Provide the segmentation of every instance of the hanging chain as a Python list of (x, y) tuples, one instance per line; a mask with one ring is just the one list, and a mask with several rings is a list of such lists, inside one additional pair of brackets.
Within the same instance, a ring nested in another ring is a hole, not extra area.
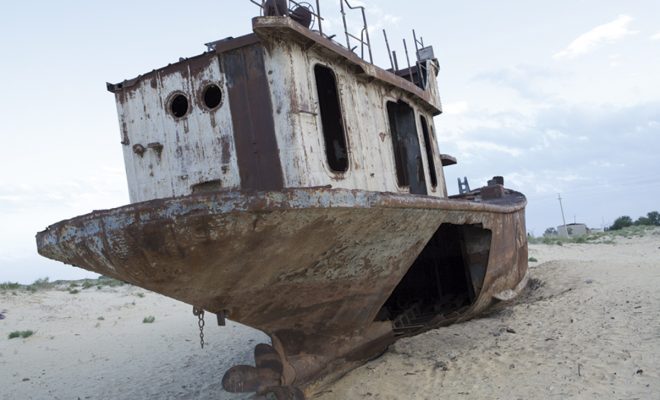
[(204, 310), (200, 308), (194, 307), (193, 308), (193, 315), (197, 316), (198, 318), (198, 323), (200, 334), (199, 333), (200, 339), (200, 345), (203, 350), (204, 347), (204, 334), (203, 330), (205, 325), (204, 316)]

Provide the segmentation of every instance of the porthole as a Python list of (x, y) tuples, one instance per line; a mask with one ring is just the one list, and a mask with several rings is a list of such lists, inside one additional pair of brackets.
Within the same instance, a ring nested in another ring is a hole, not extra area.
[(189, 108), (189, 103), (188, 98), (184, 95), (179, 93), (173, 96), (169, 104), (169, 110), (175, 118), (181, 118), (185, 116), (188, 112)]
[(212, 110), (220, 106), (222, 102), (222, 91), (218, 85), (214, 84), (210, 84), (204, 88), (202, 95), (202, 99), (204, 104), (208, 109)]

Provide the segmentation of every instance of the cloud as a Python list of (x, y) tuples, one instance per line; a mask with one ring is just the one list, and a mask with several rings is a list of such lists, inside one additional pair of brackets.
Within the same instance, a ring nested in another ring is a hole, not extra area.
[(630, 30), (629, 26), (633, 18), (627, 15), (620, 15), (614, 21), (598, 26), (587, 32), (581, 35), (572, 42), (563, 50), (555, 54), (554, 58), (558, 59), (563, 58), (573, 58), (585, 54), (606, 43), (612, 43), (627, 37), (638, 33), (638, 31)]
[[(655, 171), (660, 170), (660, 160), (655, 149), (660, 148), (660, 102), (656, 101), (627, 106), (579, 106), (558, 102), (549, 102), (546, 107), (536, 109), (533, 115), (519, 115), (517, 124), (507, 123), (505, 117), (515, 121), (515, 113), (493, 112), (483, 108), (471, 107), (463, 114), (440, 116), (436, 123), (441, 151), (457, 157), (458, 165), (446, 168), (444, 172), (450, 193), (457, 193), (456, 178), (467, 176), (472, 188), (481, 186), (494, 175), (504, 175), (506, 186), (522, 192), (528, 196), (527, 220), (529, 229), (541, 232), (547, 227), (561, 225), (561, 217), (558, 210), (557, 193), (562, 194), (567, 219), (585, 222), (592, 226), (600, 226), (603, 220), (609, 222), (621, 214), (640, 215), (657, 208), (657, 199), (660, 195), (660, 178)], [(449, 121), (460, 119), (460, 125)]]
[(466, 113), (469, 109), (469, 104), (465, 101), (459, 101), (455, 102), (447, 103), (443, 105), (443, 113), (447, 115), (458, 115)]
[(542, 83), (559, 77), (560, 73), (544, 68), (531, 65), (520, 64), (515, 66), (500, 69), (483, 72), (475, 76), (472, 80), (486, 82), (511, 89), (523, 98), (530, 100), (540, 100), (547, 101), (550, 95), (544, 91), (540, 89)]
[(620, 66), (623, 59), (622, 55), (617, 53), (618, 54), (613, 54), (609, 56), (609, 60), (610, 64), (611, 67), (615, 68)]
[(655, 40), (660, 41), (660, 32), (657, 32), (657, 33), (651, 36), (650, 38), (653, 40)]
[(460, 152), (482, 152), (491, 154), (498, 153), (514, 157), (520, 156), (523, 152), (523, 150), (519, 148), (487, 141), (477, 141), (474, 140), (470, 141), (459, 141), (456, 143)]
[(378, 6), (372, 5), (366, 9), (369, 15), (369, 19), (368, 26), (369, 33), (373, 33), (381, 31), (384, 29), (392, 27), (398, 25), (402, 18), (388, 13)]
[[(484, 125), (481, 119), (496, 121), (501, 113), (490, 113), (480, 108), (461, 116), (466, 120), (460, 133), (452, 135), (444, 124), (437, 123), (441, 150), (459, 158), (459, 166), (453, 168), (464, 176), (480, 177), (489, 174), (501, 174), (508, 176), (532, 171), (547, 190), (532, 189), (539, 192), (562, 190), (570, 190), (574, 181), (565, 177), (583, 177), (597, 183), (603, 180), (625, 182), (624, 176), (646, 175), (660, 167), (660, 161), (654, 149), (660, 148), (660, 136), (655, 122), (660, 118), (660, 103), (654, 102), (628, 107), (590, 107), (556, 104), (537, 112), (535, 116), (526, 119), (518, 126), (502, 124)], [(532, 178), (524, 180), (518, 175), (517, 181), (527, 184), (521, 190), (528, 192)], [(449, 167), (446, 171), (450, 176), (454, 171)], [(475, 119), (472, 124), (466, 119)]]

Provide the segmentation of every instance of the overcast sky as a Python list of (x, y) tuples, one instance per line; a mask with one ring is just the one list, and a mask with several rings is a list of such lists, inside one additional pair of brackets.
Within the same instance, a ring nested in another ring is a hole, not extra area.
[[(624, 213), (634, 218), (660, 208), (660, 22), (660, 1), (571, 0), (541, 1), (522, 0), (407, 1), (366, 1), (376, 63), (388, 66), (380, 29), (385, 28), (402, 64), (404, 35), (412, 46), (411, 28), (433, 45), (441, 66), (439, 78), (445, 113), (435, 119), (441, 152), (456, 156), (460, 164), (445, 169), (450, 194), (457, 192), (456, 177), (466, 176), (475, 188), (494, 175), (504, 175), (506, 184), (528, 195), (527, 230), (539, 235), (548, 227), (562, 224), (557, 195), (562, 193), (567, 218), (598, 228)], [(105, 81), (117, 82), (203, 51), (205, 42), (249, 33), (256, 8), (247, 0), (223, 1), (34, 1), (6, 2), (0, 13), (0, 107), (2, 118), (0, 131), (0, 281), (30, 282), (44, 275), (56, 280), (96, 275), (41, 258), (36, 253), (34, 234), (51, 223), (95, 210), (127, 205), (128, 199), (114, 99), (105, 89)], [(336, 0), (321, 0), (327, 29), (341, 34)]]

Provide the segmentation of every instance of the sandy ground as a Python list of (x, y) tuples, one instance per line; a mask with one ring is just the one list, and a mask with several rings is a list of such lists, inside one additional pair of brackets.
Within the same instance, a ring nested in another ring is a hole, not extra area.
[[(642, 238), (619, 239), (613, 244), (532, 245), (529, 254), (539, 261), (531, 264), (532, 288), (516, 303), (478, 319), (398, 341), (385, 355), (352, 372), (317, 396), (321, 400), (361, 399), (660, 399), (660, 231)], [(1, 399), (239, 399), (222, 391), (220, 380), (225, 370), (233, 364), (250, 362), (252, 347), (267, 337), (259, 332), (231, 323), (221, 329), (208, 317), (205, 333), (208, 344), (200, 350), (197, 322), (188, 305), (133, 287), (85, 289), (77, 294), (54, 290), (33, 293), (0, 293), (0, 383)], [(36, 333), (27, 339), (7, 339), (11, 331), (31, 329)], [(155, 323), (144, 324), (143, 317), (155, 315)]]

